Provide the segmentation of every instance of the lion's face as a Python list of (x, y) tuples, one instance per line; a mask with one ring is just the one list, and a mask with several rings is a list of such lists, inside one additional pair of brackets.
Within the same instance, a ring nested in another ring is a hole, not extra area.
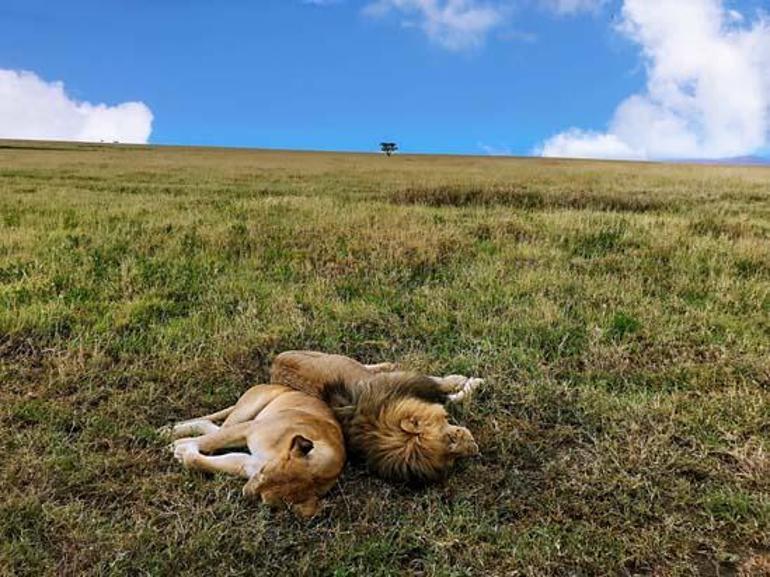
[(410, 404), (411, 414), (401, 417), (400, 427), (403, 431), (414, 436), (424, 445), (431, 447), (431, 452), (435, 453), (434, 459), (437, 463), (453, 461), (457, 458), (475, 456), (480, 452), (473, 436), (467, 428), (450, 424), (445, 409), (438, 404), (421, 401)]
[(442, 405), (413, 398), (406, 398), (384, 405), (373, 415), (369, 413), (358, 413), (351, 421), (349, 435), (350, 444), (357, 452), (366, 456), (369, 466), (383, 477), (413, 481), (430, 481), (443, 477), (458, 458), (478, 455), (478, 446), (468, 429), (450, 424), (447, 413)]
[(326, 493), (334, 484), (341, 471), (344, 460), (327, 458), (332, 449), (325, 441), (314, 441), (300, 434), (295, 434), (289, 436), (275, 447), (274, 455), (265, 465), (260, 472), (254, 475), (246, 484), (243, 489), (244, 496), (252, 498), (260, 497), (264, 503), (273, 506), (279, 506), (284, 503), (289, 504), (300, 516), (311, 517), (319, 510), (319, 497)]
[(432, 463), (437, 472), (439, 477), (460, 458), (475, 456), (479, 454), (479, 448), (472, 434), (467, 428), (451, 424), (443, 407), (438, 405), (425, 403), (412, 416), (402, 420), (401, 424), (403, 430), (413, 435), (421, 447), (427, 460)]
[(471, 433), (467, 428), (453, 425), (447, 424), (445, 429), (446, 449), (449, 454), (455, 456), (455, 458), (475, 456), (479, 454), (479, 447)]

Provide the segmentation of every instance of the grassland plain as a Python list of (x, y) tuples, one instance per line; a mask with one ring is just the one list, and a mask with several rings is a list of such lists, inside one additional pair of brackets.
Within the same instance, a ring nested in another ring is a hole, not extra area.
[[(0, 570), (4, 575), (508, 575), (553, 576), (627, 575), (761, 575), (770, 561), (770, 169), (481, 158), (351, 155), (6, 142), (0, 146)], [(482, 456), (461, 466), (447, 483), (419, 490), (388, 484), (350, 464), (319, 517), (307, 523), (241, 500), (239, 480), (188, 473), (173, 462), (155, 428), (228, 405), (249, 385), (264, 380), (273, 354), (292, 347), (344, 352), (366, 361), (397, 360), (426, 372), (482, 374), (488, 383), (473, 402), (453, 412), (479, 439)]]

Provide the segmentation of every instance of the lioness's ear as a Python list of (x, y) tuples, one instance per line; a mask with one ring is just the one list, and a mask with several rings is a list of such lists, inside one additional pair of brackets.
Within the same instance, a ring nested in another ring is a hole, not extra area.
[(312, 441), (301, 435), (297, 435), (292, 439), (291, 449), (292, 453), (298, 456), (304, 457), (310, 453), (314, 447), (314, 445)]
[(403, 431), (413, 434), (418, 435), (421, 431), (421, 424), (418, 418), (413, 416), (414, 417), (405, 418), (401, 420), (400, 425)]

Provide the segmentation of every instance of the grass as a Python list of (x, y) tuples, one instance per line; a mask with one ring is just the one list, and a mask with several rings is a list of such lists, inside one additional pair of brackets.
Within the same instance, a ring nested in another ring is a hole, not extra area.
[[(770, 565), (770, 177), (768, 169), (479, 158), (350, 155), (143, 147), (5, 143), (0, 149), (0, 548), (0, 573), (12, 575), (269, 574), (352, 575), (753, 575)], [(291, 347), (344, 352), (366, 361), (398, 360), (426, 372), (482, 374), (488, 385), (471, 404), (454, 409), (455, 418), (475, 431), (483, 456), (464, 464), (445, 484), (417, 490), (385, 483), (350, 464), (318, 517), (307, 523), (241, 500), (239, 480), (185, 473), (165, 451), (156, 427), (226, 406), (251, 384), (264, 380), (272, 356)]]

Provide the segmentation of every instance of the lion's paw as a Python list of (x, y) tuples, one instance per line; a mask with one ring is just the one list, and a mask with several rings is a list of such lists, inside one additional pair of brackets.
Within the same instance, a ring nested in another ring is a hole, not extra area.
[(194, 440), (186, 439), (181, 439), (172, 443), (174, 454), (174, 458), (185, 466), (189, 466), (194, 459), (199, 453), (198, 445)]
[(460, 402), (467, 398), (470, 398), (476, 389), (484, 383), (484, 379), (471, 377), (469, 378), (464, 377), (465, 380), (459, 390), (448, 397), (448, 401), (455, 403)]
[(456, 393), (461, 391), (465, 385), (469, 378), (464, 375), (454, 374), (440, 378), (443, 384), (451, 388), (452, 391)]

